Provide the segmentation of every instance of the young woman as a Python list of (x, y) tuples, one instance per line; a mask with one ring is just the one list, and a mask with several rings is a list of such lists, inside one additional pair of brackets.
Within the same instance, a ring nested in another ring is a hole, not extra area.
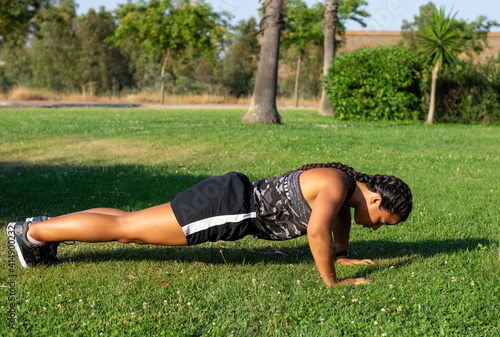
[(307, 234), (310, 248), (320, 275), (326, 285), (369, 283), (367, 279), (361, 278), (340, 280), (336, 277), (334, 261), (348, 265), (353, 264), (374, 263), (370, 260), (358, 260), (350, 259), (347, 252), (351, 221), (350, 208), (354, 208), (354, 221), (375, 231), (383, 225), (393, 225), (406, 220), (412, 210), (412, 196), (409, 187), (401, 180), (393, 176), (362, 174), (341, 163), (326, 163), (303, 166), (282, 176), (264, 179), (251, 183), (244, 174), (232, 172), (219, 177), (208, 178), (186, 191), (178, 194), (172, 202), (131, 213), (115, 209), (103, 208), (93, 209), (52, 218), (42, 217), (29, 218), (26, 222), (10, 223), (7, 229), (9, 238), (13, 241), (23, 267), (57, 262), (56, 254), (59, 241), (101, 242), (116, 241), (124, 243), (153, 244), (170, 246), (193, 245), (208, 241), (235, 240), (251, 235), (268, 240), (286, 240)]

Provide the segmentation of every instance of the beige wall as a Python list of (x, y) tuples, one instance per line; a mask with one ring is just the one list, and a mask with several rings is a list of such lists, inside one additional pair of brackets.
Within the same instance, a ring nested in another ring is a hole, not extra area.
[[(401, 31), (346, 31), (345, 35), (346, 41), (345, 45), (341, 48), (340, 48), (338, 52), (353, 50), (363, 46), (374, 46), (379, 44), (396, 45), (398, 40), (401, 38)], [(500, 32), (492, 32), (488, 34), (488, 42), (491, 48), (492, 49), (486, 49), (479, 57), (484, 57), (496, 55), (500, 52)]]

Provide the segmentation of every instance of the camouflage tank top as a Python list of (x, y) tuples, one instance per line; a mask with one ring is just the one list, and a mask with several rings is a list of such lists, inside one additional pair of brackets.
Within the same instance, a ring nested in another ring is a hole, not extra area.
[[(311, 214), (311, 209), (304, 198), (300, 186), (299, 180), (300, 174), (304, 171), (294, 171), (282, 176), (274, 177), (256, 181), (252, 185), (253, 195), (257, 216), (255, 224), (259, 231), (254, 235), (260, 238), (268, 240), (286, 240), (307, 234), (307, 227)], [(356, 185), (354, 180), (349, 175), (349, 182), (348, 192), (344, 204), (348, 201), (354, 192)]]

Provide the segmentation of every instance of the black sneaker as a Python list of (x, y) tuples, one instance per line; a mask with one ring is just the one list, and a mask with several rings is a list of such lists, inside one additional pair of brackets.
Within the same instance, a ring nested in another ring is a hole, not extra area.
[[(38, 216), (34, 217), (26, 218), (26, 222), (35, 223), (46, 221), (50, 219), (49, 217), (45, 216)], [(46, 242), (46, 245), (48, 245), (52, 251), (54, 257), (56, 257), (57, 253), (57, 249), (59, 244), (59, 242)], [(53, 261), (59, 263), (60, 261), (56, 258), (57, 261)]]
[[(48, 265), (49, 264), (60, 263), (62, 262), (57, 258), (57, 247), (62, 243), (66, 245), (70, 246), (75, 244), (75, 241), (61, 241), (59, 242), (55, 241), (53, 242), (46, 242), (47, 246), (47, 250), (48, 249), (52, 250), (52, 254), (49, 254), (46, 256)], [(35, 216), (30, 218), (26, 218), (26, 222), (30, 222), (32, 223), (46, 221), (50, 219), (48, 216), (43, 215), (41, 216)]]
[(55, 251), (53, 245), (48, 243), (34, 244), (28, 241), (26, 236), (30, 222), (18, 222), (16, 223), (10, 223), (7, 227), (7, 233), (10, 240), (13, 232), (14, 240), (14, 246), (18, 254), (21, 265), (25, 268), (27, 268), (41, 264), (49, 264), (58, 263), (59, 261), (56, 256), (57, 245)]
[[(71, 245), (75, 245), (75, 241), (63, 241), (59, 242), (45, 242), (47, 250), (51, 250), (45, 255), (45, 263), (48, 264), (52, 264), (61, 263), (61, 262), (57, 257), (57, 251), (59, 244)], [(50, 217), (44, 216), (37, 216), (35, 217), (31, 217), (26, 219), (26, 222), (35, 223), (46, 221), (50, 219)]]

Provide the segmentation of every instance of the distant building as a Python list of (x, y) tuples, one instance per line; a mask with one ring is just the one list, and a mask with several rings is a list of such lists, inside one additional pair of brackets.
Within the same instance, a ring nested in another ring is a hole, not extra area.
[[(348, 31), (345, 32), (345, 43), (343, 47), (338, 50), (338, 52), (349, 51), (365, 46), (373, 46), (381, 44), (384, 45), (396, 45), (401, 38), (401, 31)], [(500, 53), (500, 32), (490, 32), (488, 35), (488, 41), (490, 48), (482, 52), (479, 57), (482, 58), (496, 55)]]

